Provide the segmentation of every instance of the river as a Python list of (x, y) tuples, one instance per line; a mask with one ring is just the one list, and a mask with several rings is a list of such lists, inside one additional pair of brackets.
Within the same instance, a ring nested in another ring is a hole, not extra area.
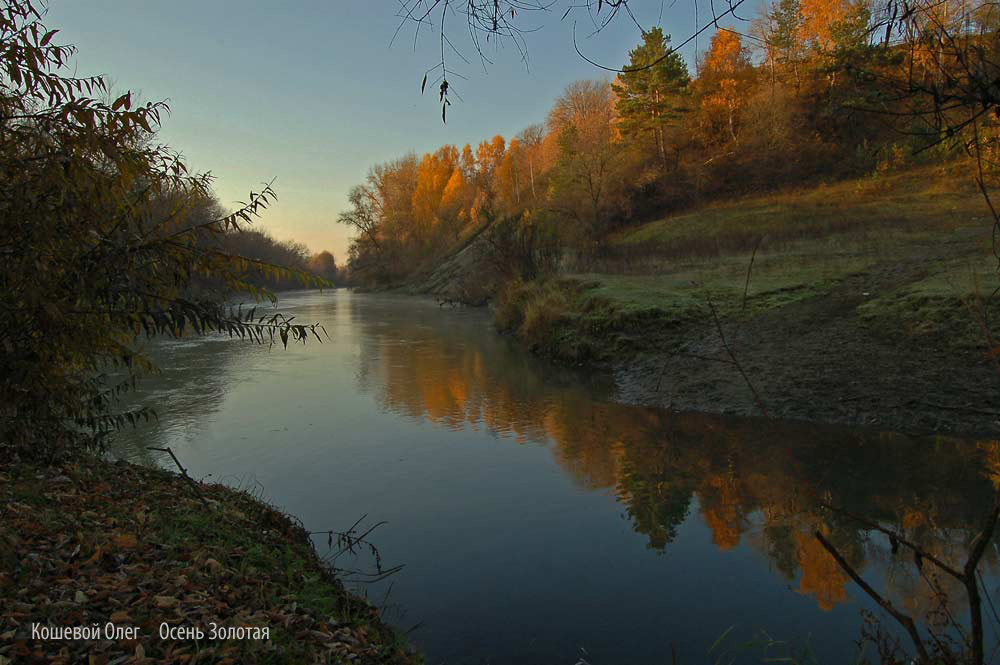
[[(150, 344), (150, 351), (164, 373), (142, 383), (135, 398), (157, 409), (159, 421), (119, 435), (110, 450), (115, 457), (173, 466), (145, 448), (170, 446), (193, 475), (245, 487), (299, 518), (311, 532), (386, 521), (371, 536), (384, 566), (405, 565), (401, 571), (381, 582), (359, 586), (426, 655), (428, 664), (661, 663), (742, 662), (809, 651), (821, 663), (855, 662), (870, 600), (844, 573), (813, 535), (823, 533), (875, 589), (916, 617), (935, 610), (939, 598), (907, 556), (893, 555), (888, 538), (859, 524), (854, 515), (900, 531), (942, 560), (962, 564), (1000, 477), (1000, 453), (996, 444), (758, 420), (675, 413), (616, 404), (613, 380), (549, 365), (493, 331), (488, 310), (441, 308), (426, 299), (336, 291), (282, 294), (280, 310), (325, 327), (329, 337), (321, 343), (267, 348), (216, 336)], [(998, 597), (997, 548), (989, 547), (983, 565), (987, 592)], [(961, 590), (945, 582), (942, 589), (959, 603), (950, 610), (963, 621)], [(337, 565), (370, 570), (375, 561), (361, 556)], [(328, 537), (316, 536), (319, 553), (328, 554)]]

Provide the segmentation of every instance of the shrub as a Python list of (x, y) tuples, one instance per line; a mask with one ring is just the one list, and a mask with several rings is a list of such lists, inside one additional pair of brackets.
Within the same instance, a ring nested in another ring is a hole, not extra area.
[(493, 223), (485, 235), (480, 257), (504, 282), (516, 279), (527, 281), (555, 272), (561, 253), (561, 246), (555, 226), (542, 214), (524, 214), (503, 218)]
[(520, 336), (531, 348), (542, 348), (552, 343), (558, 335), (560, 325), (568, 320), (572, 313), (574, 303), (571, 292), (555, 282), (549, 282), (536, 290), (534, 294), (525, 304), (522, 322), (519, 331)]
[[(304, 341), (311, 330), (277, 315), (256, 318), (254, 311), (232, 310), (211, 299), (196, 300), (190, 288), (199, 280), (218, 281), (231, 292), (244, 292), (258, 298), (270, 295), (245, 280), (254, 271), (276, 276), (290, 274), (278, 266), (226, 252), (216, 241), (247, 226), (274, 198), (270, 186), (251, 196), (247, 205), (233, 214), (203, 217), (210, 194), (210, 177), (190, 174), (177, 154), (156, 143), (154, 133), (165, 104), (134, 105), (130, 92), (108, 102), (93, 98), (109, 94), (105, 79), (64, 76), (73, 47), (55, 44), (33, 0), (7, 0), (0, 9), (0, 161), (4, 185), (0, 205), (0, 443), (50, 456), (75, 445), (97, 445), (107, 433), (149, 414), (143, 411), (115, 413), (112, 405), (150, 363), (134, 348), (137, 335), (165, 334), (178, 337), (194, 332), (218, 331), (258, 341)], [(128, 373), (127, 379), (108, 386), (104, 372), (117, 365)]]

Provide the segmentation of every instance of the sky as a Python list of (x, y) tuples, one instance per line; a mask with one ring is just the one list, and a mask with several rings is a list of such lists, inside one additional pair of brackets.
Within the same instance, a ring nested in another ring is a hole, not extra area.
[[(439, 61), (437, 36), (425, 28), (415, 37), (413, 24), (404, 25), (393, 43), (400, 0), (309, 0), (260, 2), (255, 0), (50, 0), (46, 26), (61, 30), (58, 38), (79, 48), (74, 65), (77, 75), (106, 74), (117, 92), (134, 91), (145, 101), (167, 100), (172, 109), (159, 134), (163, 141), (182, 154), (193, 171), (212, 172), (219, 201), (231, 209), (273, 178), (278, 200), (261, 222), (277, 239), (302, 241), (312, 251), (331, 250), (339, 262), (344, 261), (351, 230), (335, 220), (346, 207), (349, 188), (363, 181), (369, 167), (414, 151), (421, 155), (445, 144), (474, 145), (498, 133), (508, 139), (526, 126), (543, 121), (554, 99), (575, 79), (611, 77), (584, 60), (574, 51), (574, 24), (580, 49), (592, 60), (612, 67), (625, 65), (628, 52), (641, 38), (638, 27), (624, 16), (595, 37), (589, 16), (580, 8), (561, 18), (574, 0), (555, 0), (552, 10), (518, 16), (522, 29), (540, 28), (525, 35), (528, 65), (511, 45), (486, 53), (493, 62), (484, 67), (475, 55), (463, 17), (449, 17), (450, 36), (468, 63), (449, 52), (449, 67), (461, 75), (450, 77), (454, 95), (446, 124), (442, 124), (436, 89), (429, 83), (423, 96), (419, 88), (425, 71)], [(632, 0), (633, 12), (644, 27), (660, 24), (678, 42), (695, 32), (695, 0)], [(693, 73), (695, 44), (680, 50)], [(706, 0), (699, 1), (701, 23), (712, 12)], [(701, 52), (709, 45), (708, 31), (697, 40)]]

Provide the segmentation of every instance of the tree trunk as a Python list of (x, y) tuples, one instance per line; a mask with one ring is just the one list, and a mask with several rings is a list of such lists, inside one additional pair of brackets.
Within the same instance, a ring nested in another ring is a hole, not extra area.
[(654, 133), (656, 141), (658, 153), (661, 161), (661, 166), (665, 169), (667, 165), (665, 150), (665, 144), (662, 126), (660, 122), (660, 109), (659, 111), (660, 96), (658, 90), (654, 90), (654, 107), (652, 115), (654, 124)]

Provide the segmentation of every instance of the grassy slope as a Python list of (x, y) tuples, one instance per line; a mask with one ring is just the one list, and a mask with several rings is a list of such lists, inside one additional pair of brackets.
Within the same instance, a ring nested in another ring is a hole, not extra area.
[(869, 177), (714, 204), (689, 213), (674, 216), (627, 230), (611, 238), (611, 245), (621, 250), (632, 249), (677, 257), (739, 252), (750, 249), (762, 234), (771, 244), (798, 239), (821, 238), (853, 232), (870, 233), (881, 230), (936, 231), (959, 228), (986, 216), (986, 209), (969, 172), (959, 164), (946, 167), (928, 167), (874, 177)]
[(497, 322), (537, 351), (567, 362), (603, 365), (614, 369), (623, 401), (692, 410), (753, 414), (762, 410), (732, 362), (712, 313), (713, 308), (729, 342), (737, 341), (738, 355), (772, 416), (860, 424), (878, 424), (895, 429), (981, 433), (1000, 430), (1000, 378), (988, 359), (983, 322), (986, 308), (992, 321), (1000, 317), (996, 298), (983, 305), (997, 284), (996, 263), (991, 254), (989, 210), (967, 174), (954, 165), (949, 172), (925, 167), (876, 180), (870, 178), (719, 204), (622, 231), (608, 240), (606, 254), (548, 282), (510, 285), (498, 301)]
[[(180, 476), (155, 469), (85, 457), (55, 466), (16, 464), (6, 455), (0, 465), (0, 505), (4, 527), (0, 531), (0, 662), (117, 662), (282, 663), (323, 662), (398, 663), (418, 662), (391, 630), (381, 623), (377, 609), (347, 592), (320, 561), (306, 532), (293, 520), (247, 494), (217, 485), (199, 485), (204, 505)], [(55, 626), (104, 626), (109, 620), (120, 626), (140, 627), (138, 640), (52, 641), (32, 639), (30, 623)], [(221, 626), (269, 626), (270, 641), (207, 639), (209, 621)], [(207, 636), (201, 641), (161, 640), (157, 631), (162, 621), (174, 626), (200, 626)]]
[[(891, 326), (891, 319), (906, 319), (906, 325), (920, 327), (923, 313), (940, 320), (940, 308), (955, 310), (957, 305), (991, 290), (996, 277), (989, 251), (990, 222), (981, 195), (969, 186), (962, 174), (923, 169), (894, 175), (883, 180), (864, 179), (716, 205), (627, 230), (610, 239), (611, 256), (569, 277), (584, 285), (583, 296), (603, 300), (612, 316), (632, 315), (654, 319), (693, 320), (706, 317), (708, 297), (724, 315), (744, 310), (743, 293), (746, 288), (746, 310), (753, 313), (828, 294), (850, 277), (909, 263), (917, 268), (891, 283), (885, 291), (868, 294), (869, 300), (857, 309), (864, 318)], [(747, 287), (747, 273), (754, 247), (759, 243)]]

